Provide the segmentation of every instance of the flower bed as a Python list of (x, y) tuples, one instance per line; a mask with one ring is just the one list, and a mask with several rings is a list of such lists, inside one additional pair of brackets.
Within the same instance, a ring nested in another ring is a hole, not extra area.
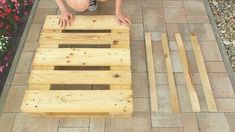
[(227, 54), (230, 60), (233, 69), (235, 72), (235, 0), (208, 0), (214, 17), (216, 23), (218, 28), (221, 39), (226, 49)]
[(18, 46), (19, 42), (21, 36), (28, 17), (32, 7), (34, 0), (0, 0), (0, 79), (0, 88), (3, 87), (5, 81), (7, 76), (7, 72), (9, 71), (9, 67), (11, 66), (11, 62), (16, 51)]

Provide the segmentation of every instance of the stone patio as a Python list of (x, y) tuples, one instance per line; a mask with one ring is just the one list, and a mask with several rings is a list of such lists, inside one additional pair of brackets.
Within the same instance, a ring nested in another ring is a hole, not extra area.
[[(39, 4), (22, 53), (13, 78), (0, 120), (0, 132), (200, 132), (235, 132), (235, 95), (216, 41), (204, 4), (201, 0), (123, 0), (123, 5), (124, 11), (130, 15), (132, 19), (131, 34), (131, 49), (133, 78), (134, 102), (134, 114), (132, 118), (58, 118), (33, 117), (20, 112), (20, 107), (24, 93), (26, 88), (32, 61), (35, 51), (38, 45), (38, 39), (45, 16), (51, 14), (60, 14), (54, 0), (40, 0)], [(212, 113), (208, 111), (196, 63), (191, 45), (189, 41), (189, 33), (193, 31), (198, 35), (207, 69), (218, 109), (218, 112)], [(150, 113), (149, 98), (149, 94), (146, 69), (146, 62), (144, 42), (144, 31), (151, 31), (152, 33), (155, 66), (157, 82), (159, 104), (159, 112), (155, 113)], [(193, 113), (191, 108), (190, 101), (179, 58), (176, 42), (174, 36), (174, 32), (181, 32), (183, 39), (185, 45), (193, 80), (197, 90), (202, 112), (198, 113)], [(171, 54), (173, 66), (181, 109), (181, 113), (172, 113), (170, 106), (169, 93), (167, 77), (160, 36), (161, 32), (167, 32), (169, 37)], [(108, 0), (108, 2), (99, 4), (98, 10), (92, 14), (114, 14), (114, 0)], [(84, 14), (90, 14), (92, 13), (81, 13)]]

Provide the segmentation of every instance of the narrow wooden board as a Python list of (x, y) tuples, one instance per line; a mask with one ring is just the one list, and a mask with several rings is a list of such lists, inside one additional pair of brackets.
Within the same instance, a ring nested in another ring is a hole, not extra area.
[[(116, 21), (116, 16), (114, 15), (89, 15), (91, 16), (85, 15), (74, 15), (75, 19), (71, 24), (71, 26), (67, 26), (67, 27), (63, 29), (72, 30), (109, 30), (114, 29), (129, 32), (129, 28), (127, 26), (123, 25), (119, 25)], [(49, 30), (47, 29), (57, 30), (61, 30), (61, 26), (58, 23), (59, 19), (59, 15), (47, 15), (46, 18), (43, 28), (44, 29)]]
[(164, 54), (164, 56), (167, 72), (168, 81), (169, 85), (170, 97), (172, 110), (175, 112), (180, 112), (180, 108), (178, 98), (177, 91), (174, 78), (173, 72), (172, 68), (171, 59), (170, 55), (168, 42), (167, 35), (166, 33), (162, 33), (161, 36), (163, 48)]
[(32, 70), (31, 73), (29, 80), (29, 83), (32, 84), (108, 84), (131, 84), (131, 72), (129, 71), (83, 71), (55, 70)]
[(42, 33), (41, 33), (39, 41), (40, 44), (48, 45), (61, 44), (109, 44), (109, 45), (114, 43), (114, 41), (116, 45), (123, 43), (126, 43), (127, 47), (129, 44), (129, 34), (128, 32), (118, 33), (50, 33), (44, 32)]
[(197, 34), (192, 33), (190, 36), (194, 52), (194, 53), (200, 76), (203, 88), (203, 89), (205, 96), (208, 108), (209, 111), (216, 112), (217, 110), (216, 104), (214, 98), (212, 90), (208, 76), (206, 68), (203, 57), (199, 42), (198, 43), (198, 39), (196, 35)]
[(146, 49), (147, 63), (148, 79), (149, 83), (150, 95), (150, 100), (151, 110), (152, 112), (156, 112), (158, 111), (158, 107), (157, 90), (155, 74), (153, 58), (152, 47), (151, 40), (151, 36), (150, 32), (145, 32), (145, 43)]
[(131, 113), (133, 112), (133, 108), (132, 91), (130, 90), (75, 90), (26, 90), (21, 109), (23, 112), (34, 113), (62, 113), (60, 114), (69, 113), (79, 113), (83, 114), (94, 113), (102, 114), (103, 113), (114, 114)]
[(185, 50), (182, 39), (180, 33), (176, 33), (175, 35), (176, 39), (179, 52), (179, 54), (184, 75), (186, 82), (190, 98), (193, 112), (200, 112), (200, 107), (199, 102), (196, 91), (195, 92), (195, 88), (190, 75), (191, 74), (190, 72), (188, 63), (187, 58), (185, 51)]
[(121, 48), (117, 49), (111, 48), (113, 49), (107, 48), (61, 48), (53, 49), (39, 48), (36, 53), (35, 60), (34, 58), (33, 66), (126, 66), (130, 67), (130, 50), (128, 49), (123, 49)]

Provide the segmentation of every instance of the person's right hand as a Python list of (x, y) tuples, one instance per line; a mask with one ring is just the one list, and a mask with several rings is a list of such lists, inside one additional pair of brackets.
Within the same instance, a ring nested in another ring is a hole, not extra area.
[(72, 21), (74, 20), (74, 16), (72, 15), (73, 14), (68, 11), (66, 9), (65, 11), (61, 11), (61, 13), (58, 24), (62, 27), (60, 28), (66, 28), (67, 24), (68, 25), (70, 26)]

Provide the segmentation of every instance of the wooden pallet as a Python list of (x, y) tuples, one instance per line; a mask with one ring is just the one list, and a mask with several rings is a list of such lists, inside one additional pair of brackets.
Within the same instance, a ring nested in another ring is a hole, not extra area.
[[(75, 20), (70, 27), (63, 29), (57, 24), (59, 16), (53, 15), (48, 17), (47, 15), (39, 41), (40, 46), (37, 50), (33, 63), (32, 69), (29, 80), (29, 86), (25, 93), (21, 109), (23, 112), (43, 115), (62, 116), (78, 116), (82, 115), (111, 116), (130, 116), (133, 112), (133, 105), (131, 85), (131, 68), (130, 53), (129, 28), (123, 25), (118, 25), (115, 20), (115, 16), (108, 15), (106, 16), (75, 16)], [(73, 90), (66, 88), (68, 85), (73, 86)], [(95, 85), (99, 86), (99, 90), (95, 90)]]

